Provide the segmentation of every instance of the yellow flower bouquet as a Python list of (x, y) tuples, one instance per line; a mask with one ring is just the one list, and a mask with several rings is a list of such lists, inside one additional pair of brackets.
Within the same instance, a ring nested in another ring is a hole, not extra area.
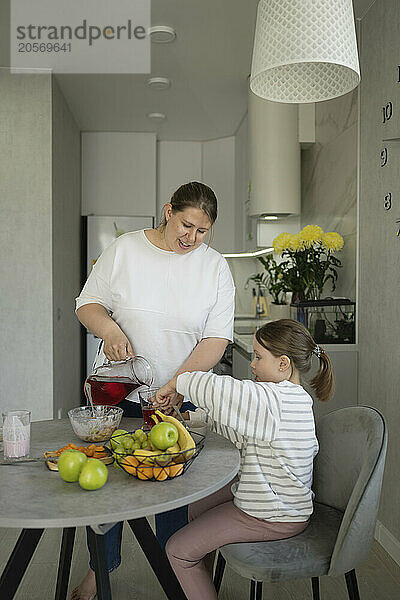
[(318, 225), (306, 225), (297, 235), (284, 232), (278, 235), (273, 241), (274, 253), (282, 255), (283, 261), (279, 264), (284, 274), (284, 283), (287, 291), (291, 291), (299, 295), (304, 294), (304, 300), (319, 300), (325, 285), (329, 280), (331, 284), (331, 291), (335, 291), (337, 276), (337, 269), (342, 267), (341, 261), (333, 254), (343, 248), (344, 241), (341, 235), (335, 232), (325, 232)]

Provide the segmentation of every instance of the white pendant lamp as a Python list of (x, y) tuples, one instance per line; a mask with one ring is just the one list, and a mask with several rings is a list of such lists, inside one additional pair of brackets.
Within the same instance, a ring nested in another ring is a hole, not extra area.
[(356, 87), (360, 80), (360, 73), (352, 3), (352, 0), (260, 0), (258, 7), (250, 82), (250, 88), (256, 95), (275, 102), (288, 103), (305, 103), (322, 101), (343, 95)]

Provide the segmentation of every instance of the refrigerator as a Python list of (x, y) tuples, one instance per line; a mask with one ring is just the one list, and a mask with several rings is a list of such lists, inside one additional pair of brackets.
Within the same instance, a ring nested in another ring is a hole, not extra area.
[[(83, 218), (83, 252), (82, 285), (86, 280), (93, 266), (97, 259), (107, 246), (115, 240), (118, 236), (131, 231), (153, 228), (154, 224), (154, 217), (100, 216), (88, 216)], [(84, 381), (91, 372), (94, 360), (101, 340), (84, 329), (83, 350), (83, 357), (82, 361), (83, 375)]]

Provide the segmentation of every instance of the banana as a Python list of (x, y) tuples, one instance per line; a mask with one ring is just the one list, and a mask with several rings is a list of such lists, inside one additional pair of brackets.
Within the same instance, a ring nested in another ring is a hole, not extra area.
[(153, 451), (145, 449), (138, 449), (134, 451), (133, 455), (143, 464), (154, 465), (155, 463), (155, 457), (159, 456), (160, 455), (160, 451)]
[(182, 450), (181, 449), (178, 443), (175, 444), (167, 449), (166, 452), (173, 453), (173, 454), (178, 453)]
[(180, 421), (173, 417), (168, 415), (164, 415), (161, 411), (157, 410), (156, 413), (162, 420), (172, 423), (177, 428), (179, 436), (178, 441), (179, 446), (182, 453), (176, 460), (178, 462), (183, 462), (189, 460), (193, 456), (196, 446), (194, 440), (190, 434)]

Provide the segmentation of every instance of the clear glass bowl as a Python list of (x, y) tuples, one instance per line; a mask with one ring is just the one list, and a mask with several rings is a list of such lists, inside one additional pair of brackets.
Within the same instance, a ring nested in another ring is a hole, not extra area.
[(118, 407), (114, 407), (103, 405), (95, 405), (94, 407), (88, 406), (77, 407), (67, 412), (73, 429), (75, 433), (81, 440), (89, 442), (99, 442), (108, 441), (114, 432), (119, 426), (124, 411)]

